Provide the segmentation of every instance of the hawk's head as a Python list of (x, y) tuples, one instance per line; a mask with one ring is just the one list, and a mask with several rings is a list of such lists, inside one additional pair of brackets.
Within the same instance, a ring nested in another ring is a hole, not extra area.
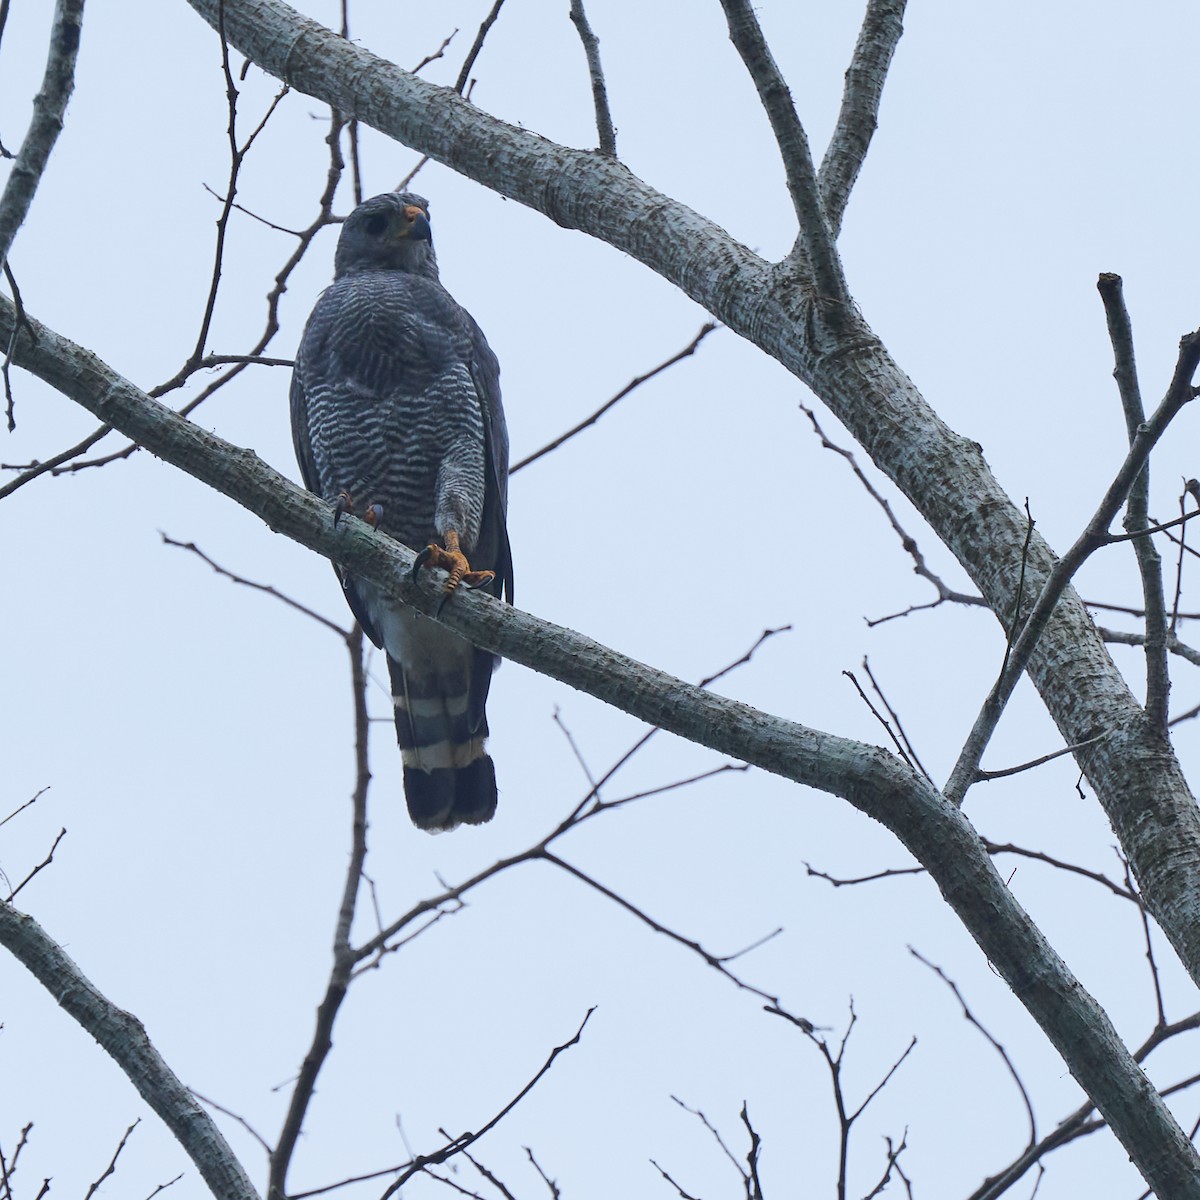
[(366, 200), (353, 211), (344, 223), (335, 257), (335, 278), (349, 273), (371, 270), (397, 270), (437, 277), (437, 267), (432, 245), (427, 201), (417, 194), (390, 192)]

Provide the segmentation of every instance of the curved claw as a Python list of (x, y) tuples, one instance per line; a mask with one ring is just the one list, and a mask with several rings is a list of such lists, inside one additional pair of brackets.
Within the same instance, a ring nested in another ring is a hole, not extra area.
[(334, 504), (333, 515), (333, 527), (336, 529), (342, 516), (349, 514), (353, 515), (354, 507), (352, 498), (347, 492), (343, 491), (338, 493)]
[(364, 520), (375, 529), (379, 528), (382, 522), (383, 514), (383, 507), (378, 503), (371, 503), (366, 509), (363, 516)]
[(416, 583), (421, 568), (432, 558), (433, 547), (427, 546), (416, 555), (411, 573), (411, 582)]

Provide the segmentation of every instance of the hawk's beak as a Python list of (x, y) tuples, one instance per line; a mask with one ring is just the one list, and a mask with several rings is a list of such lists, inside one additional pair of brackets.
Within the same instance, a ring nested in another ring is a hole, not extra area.
[(429, 220), (425, 212), (417, 206), (409, 205), (404, 210), (410, 224), (404, 235), (417, 240), (431, 241), (431, 232)]

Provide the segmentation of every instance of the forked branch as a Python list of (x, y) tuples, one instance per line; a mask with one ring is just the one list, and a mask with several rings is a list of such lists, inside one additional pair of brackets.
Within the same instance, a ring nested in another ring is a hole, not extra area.
[(823, 204), (807, 136), (795, 109), (790, 91), (771, 53), (749, 0), (721, 0), (728, 22), (730, 37), (754, 83), (772, 128), (783, 162), (788, 188), (800, 228), (798, 245), (808, 257), (819, 298), (826, 303), (841, 306), (849, 304), (849, 294)]

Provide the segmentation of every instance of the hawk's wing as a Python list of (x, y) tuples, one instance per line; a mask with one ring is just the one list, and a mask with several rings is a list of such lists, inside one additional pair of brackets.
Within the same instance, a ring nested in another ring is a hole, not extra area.
[[(319, 496), (325, 495), (312, 452), (306, 395), (303, 380), (305, 373), (304, 349), (310, 333), (319, 334), (320, 330), (315, 327), (324, 322), (319, 300), (303, 335), (296, 357), (290, 387), (290, 412), (294, 447), (303, 483), (308, 490)], [(368, 638), (378, 649), (383, 647), (382, 638), (371, 619), (366, 606), (353, 585), (351, 577), (335, 562), (333, 568), (338, 578), (351, 611)]]
[(481, 406), (485, 435), (486, 488), (480, 541), (484, 542), (489, 532), (496, 546), (495, 561), (491, 568), (496, 571), (496, 581), (491, 590), (497, 598), (503, 597), (513, 604), (513, 575), (511, 553), (506, 524), (509, 440), (500, 397), (498, 360), (476, 322), (465, 310), (461, 310), (471, 336), (472, 352), (470, 372)]

